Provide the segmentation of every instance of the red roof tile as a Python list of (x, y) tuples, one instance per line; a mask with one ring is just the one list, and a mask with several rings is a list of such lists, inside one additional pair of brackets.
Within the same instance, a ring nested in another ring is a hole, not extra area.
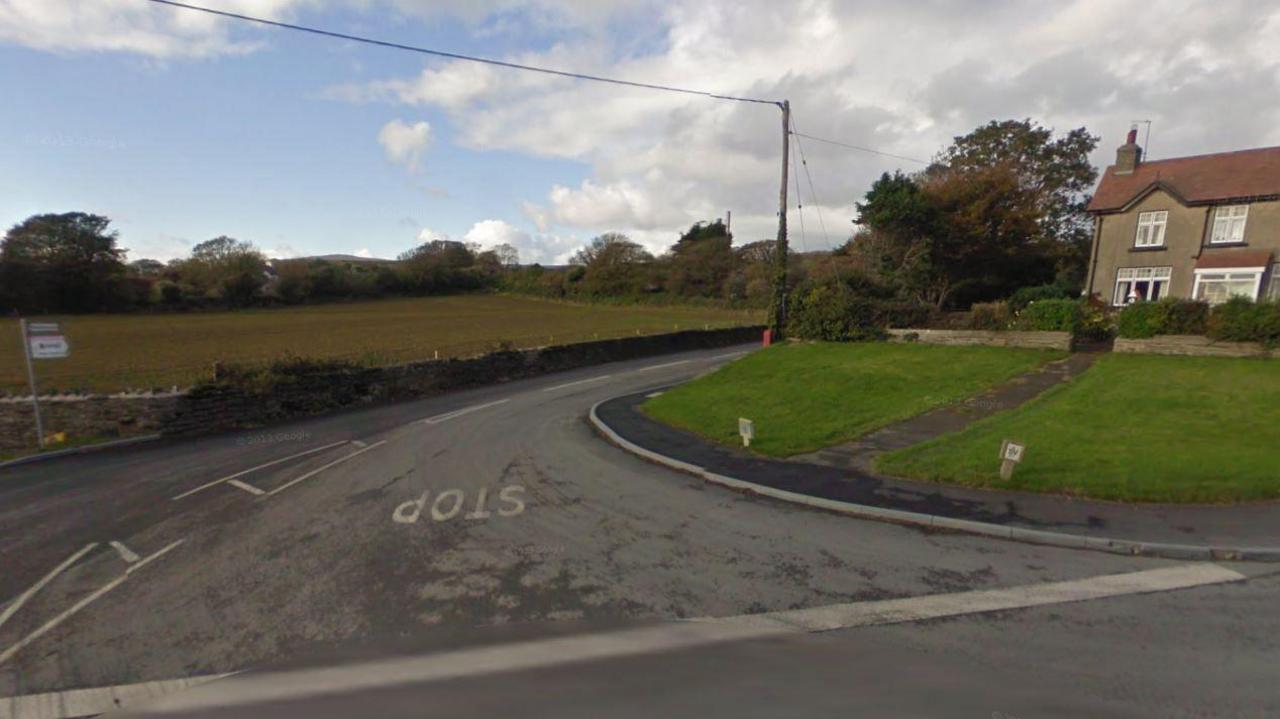
[(1201, 256), (1196, 263), (1196, 269), (1248, 268), (1267, 267), (1271, 261), (1271, 250), (1232, 250), (1214, 251), (1210, 250)]
[(1109, 212), (1121, 209), (1157, 182), (1169, 189), (1188, 204), (1205, 203), (1253, 197), (1280, 195), (1280, 146), (1178, 158), (1140, 163), (1132, 174), (1116, 175), (1114, 165), (1107, 168), (1088, 207), (1090, 212)]

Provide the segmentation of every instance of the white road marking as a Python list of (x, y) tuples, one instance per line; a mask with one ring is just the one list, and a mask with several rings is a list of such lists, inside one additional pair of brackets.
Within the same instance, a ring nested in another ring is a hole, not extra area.
[(85, 546), (66, 559), (10, 603), (0, 615), (0, 627), (29, 600), (35, 594), (89, 551), (99, 544), (95, 542)]
[(344, 444), (347, 440), (343, 440), (301, 452), (255, 466), (213, 481), (173, 497), (172, 500), (178, 500), (219, 484), (229, 481), (253, 472), (285, 462), (322, 451)]
[(216, 674), (179, 679), (145, 682), (132, 684), (79, 689), (28, 695), (0, 699), (0, 719), (65, 719), (95, 715), (128, 708), (173, 692), (189, 688), (227, 677), (232, 674)]
[(611, 377), (611, 375), (603, 375), (595, 377), (558, 385), (543, 389), (542, 392), (549, 392), (570, 387), (588, 383), (600, 381)]
[(139, 556), (127, 547), (121, 542), (113, 540), (108, 543), (112, 546), (126, 563), (133, 563), (139, 561)]
[(229, 486), (233, 486), (255, 495), (262, 495), (266, 492), (256, 487), (236, 479), (226, 481)]
[(927, 619), (1084, 601), (1127, 595), (1167, 591), (1242, 580), (1247, 577), (1237, 572), (1214, 564), (1202, 563), (1058, 582), (1005, 588), (845, 604), (722, 618), (695, 619), (691, 621), (739, 625), (788, 627), (810, 632), (917, 621)]
[(155, 553), (130, 565), (125, 572), (93, 592), (85, 596), (69, 608), (48, 621), (0, 654), (0, 664), (4, 663), (19, 651), (56, 627), (93, 602), (126, 581), (135, 570), (139, 569), (157, 558), (165, 554), (185, 541), (180, 539), (174, 542)]
[(358, 440), (352, 440), (350, 443), (360, 448), (366, 447), (368, 443)]
[(745, 351), (741, 351), (714, 356), (709, 358), (709, 360), (715, 360), (724, 359), (742, 356), (749, 353), (750, 349)]
[(1245, 576), (1214, 564), (1193, 564), (1085, 579), (945, 595), (936, 595), (675, 623), (619, 631), (545, 639), (367, 662), (359, 665), (246, 675), (216, 686), (167, 696), (139, 709), (142, 713), (187, 711), (242, 706), (366, 690), (406, 684), (480, 676), (651, 653), (722, 643), (849, 627), (891, 623), (1172, 590), (1243, 580)]
[(455, 418), (476, 411), (508, 402), (510, 398), (465, 408), (419, 420), (422, 423), (431, 424), (435, 424)]
[(272, 496), (284, 490), (316, 475), (328, 469), (387, 443), (387, 440), (382, 440), (339, 458), (311, 471), (304, 474), (268, 492), (267, 495)]
[(641, 372), (655, 370), (689, 363), (692, 360), (682, 360), (645, 367), (635, 371)]
[(653, 392), (646, 395), (646, 398), (655, 398), (665, 393), (662, 391), (655, 391), (657, 392)]

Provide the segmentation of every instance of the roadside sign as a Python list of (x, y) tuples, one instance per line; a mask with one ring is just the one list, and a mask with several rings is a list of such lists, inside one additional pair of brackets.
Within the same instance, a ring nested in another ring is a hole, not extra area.
[(28, 336), (37, 335), (54, 335), (61, 334), (61, 329), (59, 324), (55, 322), (35, 322), (27, 324), (27, 332)]
[(1002, 441), (999, 456), (1001, 461), (1000, 476), (1002, 480), (1007, 480), (1011, 479), (1015, 466), (1024, 459), (1026, 446), (1006, 439)]
[(60, 335), (37, 335), (28, 337), (28, 343), (31, 359), (55, 359), (68, 357), (69, 351), (69, 346), (64, 336)]
[(751, 420), (743, 418), (739, 418), (738, 422), (739, 428), (739, 432), (743, 440), (744, 447), (749, 447), (751, 440), (755, 437), (754, 424)]

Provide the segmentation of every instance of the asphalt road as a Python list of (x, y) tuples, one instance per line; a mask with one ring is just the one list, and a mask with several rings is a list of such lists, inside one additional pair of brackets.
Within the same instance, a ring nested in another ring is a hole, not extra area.
[[(595, 436), (583, 418), (597, 400), (689, 378), (731, 359), (721, 349), (620, 363), (241, 434), (144, 446), (0, 470), (0, 616), (18, 606), (0, 626), (0, 697), (275, 667), (297, 667), (652, 626), (690, 617), (716, 617), (1029, 585), (1178, 566), (1175, 562), (1034, 546), (862, 521), (729, 492), (635, 459)], [(386, 716), (664, 716), (1272, 716), (1280, 714), (1280, 580), (1269, 565), (1228, 565), (1248, 577), (1244, 581), (1008, 611), (712, 644), (399, 686), (376, 694), (354, 692), (322, 700), (330, 716), (370, 712), (374, 702), (388, 702)], [(98, 543), (26, 600), (18, 597), (89, 543)], [(299, 715), (319, 715), (318, 706), (301, 701), (287, 708)]]

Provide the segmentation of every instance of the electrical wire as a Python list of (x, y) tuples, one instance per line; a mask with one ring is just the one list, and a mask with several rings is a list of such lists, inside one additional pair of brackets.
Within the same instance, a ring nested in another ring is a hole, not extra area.
[(798, 133), (793, 130), (792, 134), (797, 136), (816, 141), (843, 147), (855, 150), (926, 165), (932, 164), (930, 162), (913, 158), (880, 151), (874, 149), (810, 135)]
[(147, 0), (153, 3), (269, 26), (340, 39), (441, 57), (557, 76), (655, 90), (699, 96), (715, 99), (782, 106), (780, 101), (734, 96), (698, 90), (640, 82), (534, 66), (420, 47), (272, 20), (168, 0)]
[(803, 212), (803, 204), (800, 192), (799, 174), (796, 165), (796, 153), (790, 153), (791, 172), (794, 184), (799, 227), (800, 231), (800, 241), (802, 253), (807, 253), (806, 235)]
[[(820, 201), (817, 197), (816, 192), (808, 164), (803, 149), (799, 134), (793, 132), (792, 134), (795, 138), (795, 142), (810, 189), (810, 196), (811, 202), (815, 205), (815, 209), (824, 240), (828, 248), (830, 248), (830, 239), (825, 226), (825, 222), (822, 214)], [(791, 118), (791, 126), (795, 128), (794, 113)]]

